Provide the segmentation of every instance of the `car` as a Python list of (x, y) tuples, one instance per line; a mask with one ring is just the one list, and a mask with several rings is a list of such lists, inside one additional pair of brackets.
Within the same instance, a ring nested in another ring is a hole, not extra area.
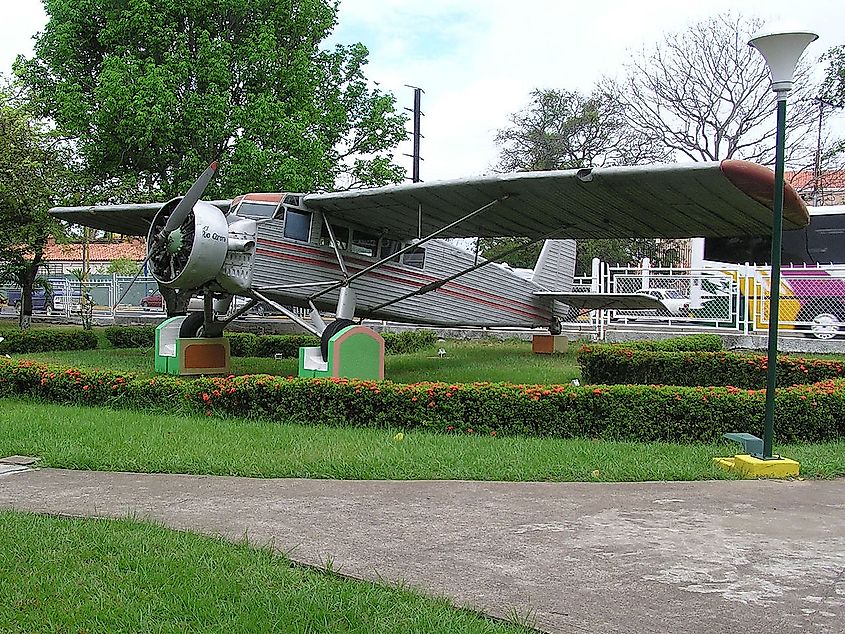
[(642, 288), (636, 293), (647, 294), (659, 300), (664, 305), (665, 310), (658, 310), (658, 315), (678, 317), (688, 317), (690, 300), (680, 292), (674, 289), (652, 288)]
[[(164, 299), (160, 292), (154, 292), (142, 298), (140, 302), (141, 307), (145, 309), (154, 309), (161, 310), (165, 307)], [(203, 310), (203, 298), (201, 297), (192, 297), (189, 302), (188, 310), (193, 311)]]
[(142, 298), (140, 302), (141, 307), (148, 309), (162, 309), (164, 305), (164, 301), (163, 297), (160, 293), (156, 292)]
[[(32, 310), (38, 312), (45, 312), (50, 313), (54, 308), (52, 296), (46, 292), (43, 288), (33, 288), (32, 293)], [(22, 306), (22, 291), (19, 289), (12, 289), (8, 291), (7, 302), (10, 307), (20, 309)]]

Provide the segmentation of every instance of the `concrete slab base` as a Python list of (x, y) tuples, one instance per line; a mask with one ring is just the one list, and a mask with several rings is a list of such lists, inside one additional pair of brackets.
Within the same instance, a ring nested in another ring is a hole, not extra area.
[(790, 459), (781, 457), (776, 459), (766, 460), (759, 459), (747, 454), (739, 454), (733, 457), (724, 457), (714, 458), (714, 463), (727, 470), (735, 472), (748, 479), (765, 478), (785, 478), (799, 476), (800, 466), (798, 462)]

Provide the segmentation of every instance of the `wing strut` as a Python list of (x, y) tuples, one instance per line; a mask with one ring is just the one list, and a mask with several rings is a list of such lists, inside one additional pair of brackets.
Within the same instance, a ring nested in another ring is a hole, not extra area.
[(296, 314), (277, 302), (269, 298), (254, 289), (251, 294), (262, 300), (276, 309), (309, 332), (319, 337), (321, 334), (316, 327), (299, 318)]
[(477, 263), (447, 277), (427, 284), (422, 287), (409, 292), (399, 297), (377, 305), (368, 309), (366, 316), (371, 317), (374, 312), (393, 304), (400, 302), (413, 296), (425, 294), (441, 287), (445, 284), (464, 275), (500, 260), (513, 253), (523, 250), (532, 245), (544, 240), (558, 231), (558, 228), (526, 243), (509, 249), (492, 259)]
[[(344, 286), (348, 286), (351, 282), (377, 268), (389, 261), (408, 252), (433, 239), (457, 225), (483, 212), (497, 204), (506, 201), (510, 196), (506, 194), (501, 197), (494, 200), (471, 212), (417, 241), (365, 268), (348, 277), (345, 279), (317, 292), (309, 297), (309, 302), (331, 291)], [(335, 243), (333, 237), (331, 242)]]

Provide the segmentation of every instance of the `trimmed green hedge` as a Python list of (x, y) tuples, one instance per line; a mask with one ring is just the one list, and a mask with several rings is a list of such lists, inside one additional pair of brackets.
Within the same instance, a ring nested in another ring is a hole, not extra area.
[(19, 329), (0, 330), (0, 336), (5, 340), (0, 343), (0, 354), (43, 352), (66, 350), (85, 350), (96, 349), (98, 345), (97, 337), (91, 330), (75, 329), (29, 329), (24, 331)]
[(657, 351), (720, 351), (724, 348), (722, 340), (718, 335), (712, 334), (694, 334), (659, 340), (636, 340), (612, 345), (633, 349)]
[[(599, 438), (638, 441), (717, 442), (726, 431), (762, 434), (765, 395), (763, 390), (658, 386), (537, 386), (481, 383), (469, 384), (422, 383), (409, 385), (345, 380), (285, 379), (264, 375), (187, 380), (174, 377), (139, 378), (129, 374), (53, 367), (28, 361), (0, 360), (0, 396), (26, 396), (52, 402), (163, 410), (319, 424), (408, 429), (420, 428), (449, 433)], [(776, 397), (778, 442), (826, 442), (845, 436), (845, 380), (779, 389)]]
[[(231, 355), (241, 357), (274, 357), (277, 353), (290, 358), (298, 357), (298, 348), (304, 346), (318, 346), (320, 342), (319, 338), (309, 335), (257, 335), (252, 333), (230, 332), (225, 335), (230, 339)], [(385, 343), (385, 351), (389, 354), (397, 354), (414, 352), (436, 344), (437, 334), (429, 330), (418, 330), (399, 333), (382, 333)], [(115, 348), (153, 347), (155, 339), (155, 326), (111, 326), (104, 329), (104, 334)]]
[[(758, 389), (766, 386), (768, 362), (766, 356), (725, 352), (669, 352), (633, 349), (615, 345), (585, 345), (578, 351), (578, 359), (581, 369), (582, 381), (586, 383), (697, 386), (701, 385), (730, 386), (747, 389)], [(777, 384), (783, 386), (814, 383), (845, 376), (845, 363), (838, 361), (818, 360), (778, 356), (777, 373)]]

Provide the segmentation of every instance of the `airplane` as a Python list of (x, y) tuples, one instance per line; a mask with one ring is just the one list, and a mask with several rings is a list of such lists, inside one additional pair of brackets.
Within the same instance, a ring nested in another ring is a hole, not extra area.
[[(204, 201), (200, 198), (218, 167), (214, 161), (184, 195), (162, 204), (127, 204), (84, 207), (56, 207), (49, 211), (59, 219), (122, 234), (147, 236), (147, 261), (160, 287), (203, 295), (204, 310), (190, 313), (181, 326), (180, 337), (220, 336), (223, 328), (261, 301), (267, 303), (325, 341), (358, 317), (447, 327), (472, 326), (547, 328), (555, 335), (572, 308), (661, 309), (658, 299), (643, 294), (572, 293), (576, 238), (681, 237), (724, 237), (771, 234), (774, 175), (771, 169), (746, 161), (724, 160), (720, 162), (515, 173), (326, 193), (247, 193), (230, 200)], [(530, 278), (447, 242), (446, 238), (522, 236), (545, 244)], [(784, 229), (798, 229), (809, 224), (808, 209), (795, 190), (787, 183), (784, 193)], [(234, 295), (246, 297), (248, 302), (229, 316), (225, 316)], [(289, 309), (290, 305), (310, 309), (310, 323)], [(334, 311), (336, 320), (326, 325), (319, 312)]]

